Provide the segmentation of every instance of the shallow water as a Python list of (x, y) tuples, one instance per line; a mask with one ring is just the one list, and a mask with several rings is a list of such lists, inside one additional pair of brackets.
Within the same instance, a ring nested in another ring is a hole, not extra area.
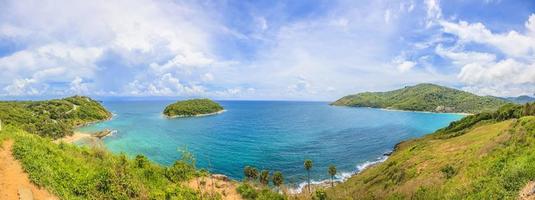
[(365, 165), (383, 158), (383, 154), (388, 152), (400, 141), (421, 136), (448, 125), (452, 121), (462, 118), (462, 115), (415, 112), (388, 111), (378, 109), (329, 106), (326, 102), (245, 101), (220, 101), (227, 111), (217, 115), (203, 117), (167, 119), (161, 113), (166, 105), (172, 101), (109, 101), (102, 104), (116, 115), (112, 120), (83, 127), (80, 131), (94, 131), (106, 128), (117, 130), (115, 134), (104, 139), (105, 146), (114, 152), (124, 152), (130, 155), (144, 154), (152, 160), (168, 166), (181, 155), (178, 150), (185, 147), (196, 156), (198, 166), (206, 168), (215, 173), (221, 173), (236, 179), (242, 179), (243, 166), (250, 165), (260, 169), (281, 170), (285, 176), (286, 182), (295, 185), (303, 182), (307, 176), (303, 166), (303, 159), (312, 159), (314, 163), (311, 173), (313, 180), (328, 179), (327, 170), (328, 165), (335, 164), (339, 173), (336, 178), (343, 178), (357, 171)]

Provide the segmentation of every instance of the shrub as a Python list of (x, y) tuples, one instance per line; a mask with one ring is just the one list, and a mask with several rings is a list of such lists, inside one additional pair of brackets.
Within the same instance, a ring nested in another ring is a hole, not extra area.
[(441, 168), (441, 172), (443, 173), (446, 178), (446, 179), (450, 179), (451, 178), (456, 174), (456, 170), (450, 165), (447, 165)]
[(237, 192), (245, 199), (251, 199), (249, 200), (255, 199), (258, 195), (258, 193), (254, 187), (248, 183), (241, 183), (237, 188)]

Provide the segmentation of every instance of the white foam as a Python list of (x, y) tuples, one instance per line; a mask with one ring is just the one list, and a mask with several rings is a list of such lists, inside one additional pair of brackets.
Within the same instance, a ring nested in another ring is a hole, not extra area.
[[(361, 172), (365, 169), (376, 164), (386, 161), (388, 158), (387, 154), (377, 158), (376, 160), (372, 161), (367, 161), (363, 163), (357, 165), (355, 170), (350, 172), (343, 172), (337, 173), (334, 178), (335, 183), (336, 182), (343, 182), (350, 178), (352, 176)], [(292, 195), (293, 194), (301, 193), (303, 189), (307, 186), (307, 181), (305, 181), (299, 184), (294, 188), (290, 188), (289, 191)], [(331, 179), (327, 179), (323, 180), (311, 180), (311, 185), (321, 185), (330, 183)]]

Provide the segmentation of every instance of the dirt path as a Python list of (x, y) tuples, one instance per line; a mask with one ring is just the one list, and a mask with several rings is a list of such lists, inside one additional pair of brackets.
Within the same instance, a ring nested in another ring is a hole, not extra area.
[(21, 165), (12, 155), (11, 151), (13, 144), (13, 140), (8, 140), (3, 143), (2, 148), (0, 148), (0, 199), (5, 200), (19, 200), (19, 192), (21, 193), (20, 195), (26, 197), (23, 199), (31, 199), (31, 197), (36, 200), (48, 200), (52, 199), (54, 200), (59, 199), (44, 189), (39, 188), (31, 183), (27, 175), (23, 170)]
[(535, 200), (535, 182), (533, 181), (531, 181), (527, 183), (525, 187), (521, 190), (519, 195), (519, 199), (526, 200)]

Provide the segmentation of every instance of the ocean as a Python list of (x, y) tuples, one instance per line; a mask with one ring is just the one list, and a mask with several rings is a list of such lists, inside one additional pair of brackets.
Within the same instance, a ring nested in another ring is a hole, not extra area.
[(328, 179), (327, 167), (331, 164), (335, 164), (338, 170), (337, 179), (342, 180), (376, 162), (383, 161), (396, 144), (401, 141), (422, 136), (446, 126), (451, 122), (464, 117), (457, 114), (393, 111), (379, 109), (330, 106), (327, 102), (252, 101), (217, 101), (227, 110), (220, 114), (210, 116), (168, 119), (161, 114), (163, 109), (173, 101), (104, 101), (103, 105), (114, 114), (114, 119), (80, 128), (83, 132), (97, 131), (106, 128), (117, 131), (112, 135), (104, 139), (105, 147), (114, 152), (123, 152), (132, 157), (138, 154), (144, 154), (151, 160), (164, 165), (170, 165), (180, 157), (180, 150), (186, 149), (195, 155), (197, 167), (207, 169), (214, 173), (224, 174), (239, 181), (243, 178), (243, 168), (248, 165), (262, 170), (281, 171), (284, 175), (286, 184), (298, 188), (306, 179), (306, 172), (303, 167), (303, 160), (310, 159), (314, 162), (310, 177), (316, 182)]

